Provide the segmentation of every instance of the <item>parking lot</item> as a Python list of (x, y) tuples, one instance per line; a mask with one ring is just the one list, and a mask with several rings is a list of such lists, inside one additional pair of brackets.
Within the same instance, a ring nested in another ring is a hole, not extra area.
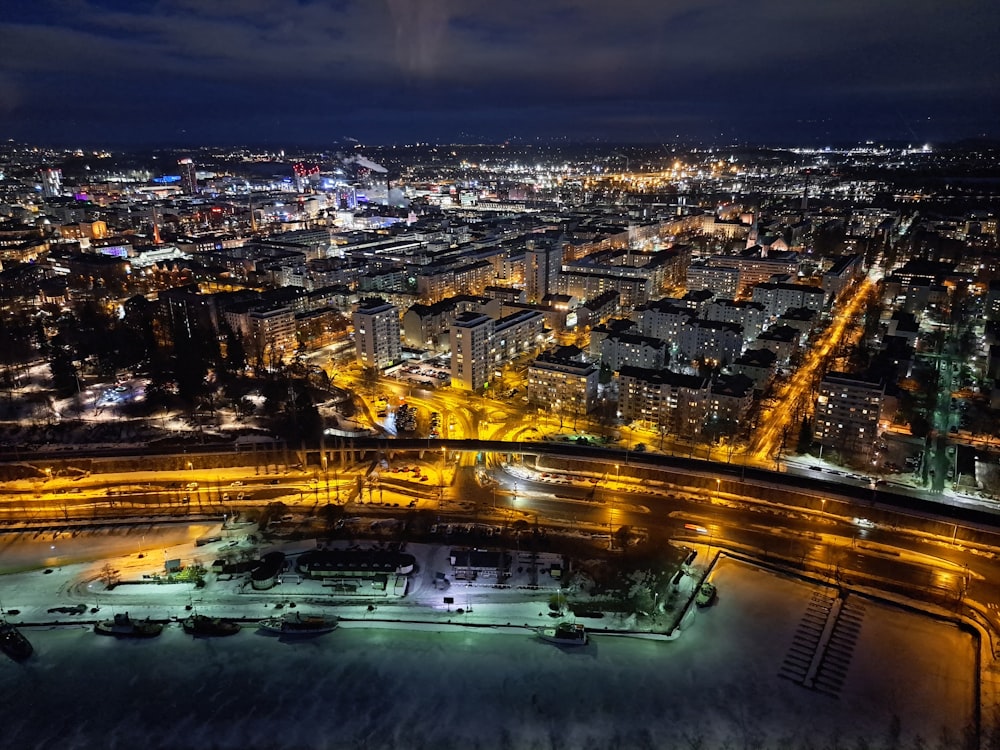
[(387, 375), (402, 381), (431, 388), (450, 385), (450, 364), (439, 359), (434, 359), (421, 362), (407, 362), (386, 371)]

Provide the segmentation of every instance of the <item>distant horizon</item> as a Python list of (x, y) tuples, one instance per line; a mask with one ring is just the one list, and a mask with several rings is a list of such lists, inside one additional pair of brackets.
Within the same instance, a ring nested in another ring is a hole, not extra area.
[(3, 144), (58, 150), (69, 152), (80, 150), (131, 153), (166, 151), (196, 151), (210, 149), (240, 149), (280, 151), (342, 152), (369, 149), (409, 149), (454, 147), (471, 148), (608, 148), (651, 150), (664, 147), (684, 150), (709, 149), (753, 149), (785, 151), (801, 148), (838, 151), (867, 146), (895, 149), (918, 149), (928, 145), (933, 150), (975, 146), (1000, 147), (1000, 135), (976, 134), (938, 140), (917, 141), (897, 138), (868, 138), (813, 141), (784, 139), (769, 141), (762, 140), (704, 141), (696, 139), (665, 141), (616, 140), (597, 137), (589, 139), (503, 138), (495, 140), (437, 140), (413, 142), (373, 141), (360, 143), (354, 140), (306, 143), (289, 140), (213, 141), (114, 142), (110, 139), (104, 142), (60, 141), (4, 137)]

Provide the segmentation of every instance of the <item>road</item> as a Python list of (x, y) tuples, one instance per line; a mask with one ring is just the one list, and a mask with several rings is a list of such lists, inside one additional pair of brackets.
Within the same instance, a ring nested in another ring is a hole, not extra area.
[(750, 452), (758, 461), (765, 461), (776, 455), (786, 439), (794, 441), (798, 438), (797, 424), (792, 423), (796, 415), (807, 414), (811, 407), (810, 401), (815, 387), (875, 288), (872, 280), (866, 276), (833, 312), (830, 324), (804, 356), (801, 364), (794, 374), (778, 388), (775, 399), (776, 405), (762, 414), (759, 424), (752, 437)]
[[(957, 523), (942, 535), (940, 523), (915, 516), (895, 514), (892, 525), (878, 524), (856, 517), (857, 507), (837, 501), (825, 501), (818, 512), (782, 508), (746, 501), (740, 496), (741, 483), (720, 478), (715, 491), (663, 490), (601, 479), (595, 485), (587, 481), (557, 485), (510, 474), (500, 478), (499, 513), (507, 518), (543, 518), (604, 537), (625, 525), (650, 537), (730, 549), (822, 573), (839, 582), (867, 585), (953, 606), (966, 599), (984, 604), (986, 613), (996, 616), (1000, 603), (1000, 564), (995, 554), (977, 545), (974, 549), (966, 539), (980, 533)], [(516, 495), (509, 490), (516, 484)]]
[[(864, 517), (876, 510), (825, 493), (817, 482), (814, 490), (783, 490), (799, 494), (801, 507), (749, 499), (754, 485), (767, 490), (763, 479), (718, 473), (706, 462), (700, 471), (675, 471), (667, 475), (673, 486), (633, 477), (636, 466), (605, 461), (603, 473), (543, 472), (521, 464), (516, 454), (507, 454), (502, 465), (514, 464), (515, 473), (499, 467), (496, 458), (491, 472), (497, 484), (483, 488), (475, 478), (484, 471), (484, 465), (456, 467), (452, 476), (430, 474), (448, 488), (442, 501), (435, 498), (434, 482), (418, 483), (396, 474), (385, 476), (391, 498), (405, 499), (410, 485), (422, 507), (432, 508), (442, 521), (469, 520), (503, 526), (522, 520), (572, 529), (613, 543), (622, 525), (653, 539), (660, 538), (717, 549), (723, 548), (805, 569), (836, 582), (865, 585), (928, 600), (949, 608), (976, 601), (987, 618), (1000, 609), (1000, 563), (995, 559), (1000, 537), (981, 529), (879, 506), (873, 522)], [(307, 506), (311, 513), (325, 498), (325, 483), (310, 472), (231, 479), (243, 469), (230, 469), (210, 486), (178, 487), (172, 476), (157, 482), (134, 476), (131, 482), (142, 483), (142, 494), (164, 498), (176, 512), (193, 512), (192, 503), (176, 505), (173, 499), (183, 491), (203, 497), (202, 507), (218, 516), (232, 511), (232, 503), (218, 501), (226, 492), (245, 492), (255, 506), (277, 498)], [(45, 500), (86, 505), (107, 502), (98, 485), (109, 480), (90, 477), (79, 493), (44, 492)], [(389, 505), (360, 506), (356, 493), (349, 512), (377, 518), (400, 513)], [(139, 502), (115, 509), (119, 515), (148, 515), (148, 506)], [(360, 471), (340, 481), (345, 493)], [(450, 466), (455, 454), (445, 452)]]

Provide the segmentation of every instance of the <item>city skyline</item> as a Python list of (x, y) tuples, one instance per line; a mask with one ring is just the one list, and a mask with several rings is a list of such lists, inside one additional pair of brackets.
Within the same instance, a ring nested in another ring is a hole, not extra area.
[(980, 2), (955, 10), (902, 3), (785, 6), (765, 1), (754, 5), (673, 3), (669, 8), (638, 3), (578, 3), (495, 9), (484, 3), (404, 2), (316, 4), (169, 2), (144, 7), (110, 0), (95, 2), (18, 4), (0, 24), (7, 48), (0, 56), (0, 135), (49, 143), (114, 146), (250, 142), (316, 145), (355, 140), (368, 143), (493, 142), (516, 139), (659, 143), (676, 142), (835, 143), (869, 138), (918, 143), (995, 135), (999, 67), (988, 36), (999, 20), (997, 8)]

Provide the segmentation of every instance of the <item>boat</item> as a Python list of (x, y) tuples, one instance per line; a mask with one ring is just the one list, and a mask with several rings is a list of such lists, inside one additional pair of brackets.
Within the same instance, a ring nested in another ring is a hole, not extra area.
[(554, 627), (548, 627), (538, 628), (536, 632), (538, 638), (544, 641), (558, 645), (579, 646), (588, 644), (588, 635), (585, 628), (582, 624), (574, 623), (561, 623)]
[(220, 618), (214, 618), (203, 615), (195, 614), (181, 622), (185, 633), (197, 636), (226, 636), (235, 634), (241, 630), (240, 624), (234, 621)]
[(33, 654), (33, 647), (26, 637), (13, 625), (7, 622), (0, 623), (0, 649), (12, 659), (19, 662), (27, 660)]
[(265, 619), (259, 623), (259, 628), (267, 632), (281, 635), (296, 636), (318, 635), (330, 632), (337, 628), (339, 619), (337, 616), (306, 615), (296, 612), (273, 618)]
[(717, 590), (715, 585), (706, 581), (700, 587), (695, 599), (695, 604), (700, 607), (705, 607), (711, 605), (715, 599)]
[(115, 614), (113, 619), (96, 623), (94, 629), (97, 634), (131, 638), (149, 638), (159, 636), (163, 629), (163, 624), (152, 622), (148, 619), (141, 621), (132, 621), (127, 612), (123, 614)]

